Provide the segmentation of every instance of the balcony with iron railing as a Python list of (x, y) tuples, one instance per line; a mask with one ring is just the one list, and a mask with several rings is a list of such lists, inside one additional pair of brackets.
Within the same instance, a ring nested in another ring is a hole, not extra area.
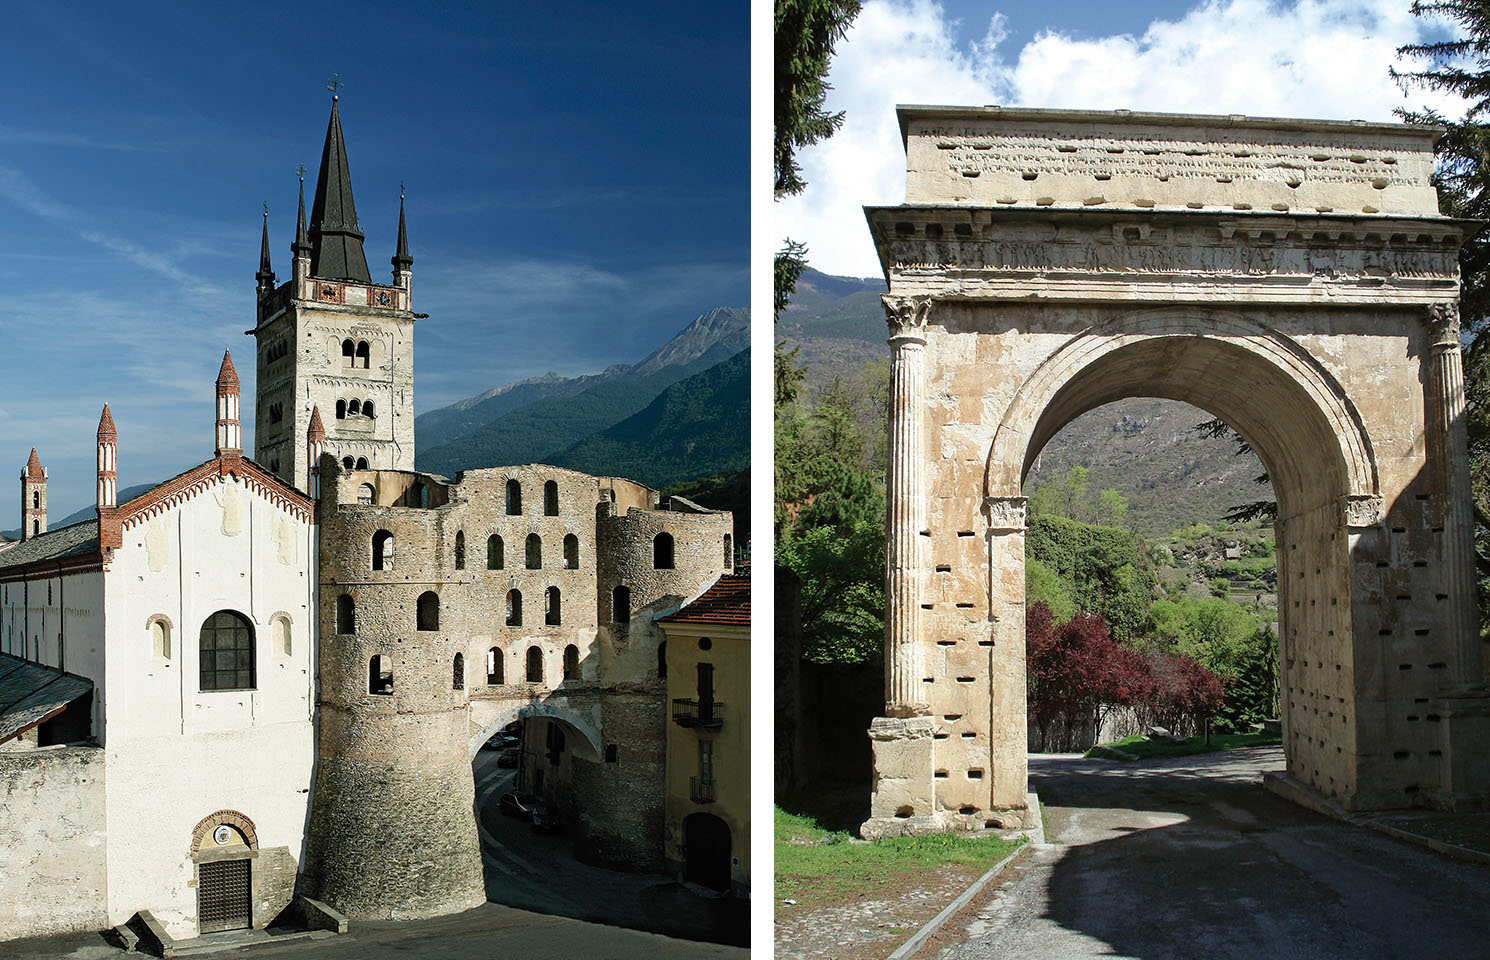
[(702, 701), (691, 699), (673, 699), (673, 721), (681, 727), (717, 731), (722, 728), (723, 718), (722, 714), (724, 705), (718, 701)]
[(697, 803), (711, 803), (715, 801), (715, 782), (712, 778), (708, 779), (700, 777), (690, 777), (690, 798)]

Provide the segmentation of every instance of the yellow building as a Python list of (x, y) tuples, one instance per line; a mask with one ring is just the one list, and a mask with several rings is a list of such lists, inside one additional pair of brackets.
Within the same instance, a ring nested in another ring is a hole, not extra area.
[(682, 879), (747, 898), (750, 885), (750, 577), (728, 574), (674, 614), (659, 619), (664, 635), (667, 694), (671, 716), (667, 731), (664, 857)]

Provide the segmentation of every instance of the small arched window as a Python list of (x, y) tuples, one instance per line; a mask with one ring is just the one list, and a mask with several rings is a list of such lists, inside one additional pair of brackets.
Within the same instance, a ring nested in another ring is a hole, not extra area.
[(355, 468), (355, 462), (353, 458), (349, 456), (343, 458), (342, 462), (344, 469), (351, 470)]
[(199, 683), (201, 691), (224, 690), (247, 690), (255, 688), (255, 656), (253, 627), (248, 619), (235, 611), (222, 610), (212, 614), (202, 625), (199, 643)]
[(487, 685), (492, 686), (504, 684), (504, 676), (503, 651), (498, 647), (491, 647), (487, 654)]
[(417, 600), (416, 627), (420, 631), (437, 631), (439, 627), (439, 595), (432, 591), (427, 591), (419, 595)]
[(520, 591), (514, 589), (509, 591), (506, 598), (507, 612), (506, 625), (511, 626), (522, 626), (522, 597)]
[(428, 500), (428, 491), (426, 486), (421, 482), (416, 482), (411, 486), (408, 496), (408, 505), (422, 508), (427, 506)]
[(625, 586), (618, 586), (613, 589), (612, 618), (613, 622), (620, 624), (630, 623), (630, 589)]
[(526, 569), (541, 569), (541, 538), (537, 533), (531, 533), (526, 540)]
[(465, 689), (465, 678), (464, 659), (462, 653), (455, 653), (453, 661), (453, 689), (458, 691)]
[(559, 588), (555, 586), (549, 586), (546, 591), (546, 601), (545, 624), (551, 626), (561, 625), (561, 600)]
[(359, 341), (356, 346), (356, 362), (355, 366), (364, 369), (370, 368), (370, 350), (368, 342), (364, 341)]
[(33, 526), (32, 535), (34, 536), (39, 535), (39, 520), (33, 519)]
[(369, 484), (361, 484), (358, 489), (357, 499), (359, 504), (372, 504), (374, 499), (374, 488)]
[(39, 491), (33, 490), (32, 495), (32, 508), (39, 508)]
[(360, 470), (367, 470), (369, 465), (367, 458), (357, 458), (355, 465), (355, 469)]
[(731, 569), (733, 566), (733, 548), (732, 535), (725, 534), (723, 540), (723, 549), (724, 565), (725, 569)]
[(508, 480), (506, 484), (506, 515), (521, 515), (522, 511), (521, 502), (521, 484), (516, 478)]
[(563, 539), (563, 546), (564, 568), (569, 569), (579, 569), (579, 546), (577, 536), (568, 533)]
[(151, 637), (152, 653), (154, 657), (167, 659), (171, 658), (171, 623), (161, 615), (157, 615), (148, 623)]
[(336, 632), (340, 634), (355, 634), (355, 600), (350, 594), (340, 594), (337, 599)]
[(369, 680), (368, 693), (375, 695), (392, 695), (394, 691), (394, 683), (391, 656), (379, 654), (372, 657), (369, 662)]
[(342, 344), (341, 351), (345, 367), (352, 367), (354, 364), (354, 359), (355, 345), (351, 339), (345, 339)]
[(355, 416), (360, 414), (361, 406), (359, 399), (354, 398), (346, 406), (346, 411), (347, 415)]
[(337, 419), (345, 419), (347, 412), (347, 405), (345, 399), (338, 399), (336, 402), (335, 414)]
[(566, 681), (580, 679), (579, 656), (578, 647), (572, 643), (565, 647), (563, 658), (563, 677)]
[(393, 535), (388, 530), (379, 530), (374, 535), (372, 541), (372, 570), (379, 571), (390, 571), (394, 569), (394, 553), (395, 543)]
[(654, 569), (672, 569), (674, 565), (674, 540), (671, 534), (663, 532), (656, 535), (654, 539)]
[(455, 538), (454, 559), (454, 565), (456, 570), (465, 570), (465, 541), (463, 531), (458, 531)]
[(528, 648), (526, 656), (526, 679), (528, 683), (540, 684), (544, 682), (543, 656), (540, 648), (535, 645)]
[(489, 537), (487, 544), (487, 570), (501, 570), (504, 566), (504, 543), (500, 536), (494, 534)]
[(274, 655), (282, 657), (288, 657), (292, 655), (291, 625), (287, 615), (277, 615), (271, 619), (271, 648)]
[(558, 494), (556, 481), (550, 480), (545, 482), (544, 487), (544, 515), (549, 516), (555, 516), (559, 515)]
[(659, 679), (665, 679), (667, 675), (666, 641), (659, 642), (657, 653), (657, 675)]
[(362, 415), (369, 418), (375, 417), (374, 408), (373, 400), (368, 399), (363, 402), (362, 407)]
[(615, 744), (610, 744), (606, 746), (604, 755), (606, 763), (614, 763), (618, 762), (618, 746)]

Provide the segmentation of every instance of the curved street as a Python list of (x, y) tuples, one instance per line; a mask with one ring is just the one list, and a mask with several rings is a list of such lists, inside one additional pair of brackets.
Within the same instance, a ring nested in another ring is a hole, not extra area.
[(1030, 850), (993, 886), (948, 923), (918, 956), (944, 960), (1113, 958), (1299, 958), (1483, 957), (1490, 954), (1490, 867), (1457, 861), (1366, 829), (1328, 819), (1273, 795), (1260, 785), (1263, 772), (1283, 769), (1282, 749), (1274, 747), (1134, 763), (1031, 755), (1030, 777), (1044, 804), (1050, 844)]

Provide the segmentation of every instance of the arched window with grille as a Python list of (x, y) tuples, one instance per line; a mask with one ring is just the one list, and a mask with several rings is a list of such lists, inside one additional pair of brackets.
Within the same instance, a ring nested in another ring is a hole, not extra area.
[(465, 540), (463, 531), (457, 531), (455, 540), (454, 557), (454, 565), (456, 570), (465, 570)]
[(355, 634), (355, 600), (350, 594), (340, 594), (337, 599), (336, 630), (337, 634)]
[(577, 537), (573, 534), (567, 534), (563, 541), (564, 568), (569, 569), (579, 569), (579, 543)]
[(561, 624), (561, 600), (560, 591), (557, 586), (549, 586), (546, 591), (545, 625), (556, 626)]
[(670, 533), (663, 532), (657, 534), (654, 539), (654, 569), (674, 569), (674, 539)]
[(549, 480), (544, 483), (544, 515), (549, 516), (558, 516), (559, 512), (558, 495), (557, 485), (555, 481)]
[(500, 535), (492, 534), (489, 538), (487, 544), (487, 570), (501, 570), (504, 566), (504, 543)]
[(544, 681), (544, 671), (542, 650), (534, 644), (528, 648), (526, 656), (526, 682), (541, 685)]
[(506, 599), (507, 612), (506, 625), (511, 626), (522, 626), (522, 597), (519, 590), (513, 589), (508, 592)]
[(361, 484), (358, 489), (357, 500), (359, 504), (372, 504), (374, 499), (374, 488), (369, 484)]
[(418, 631), (437, 631), (439, 627), (439, 595), (431, 590), (420, 594), (417, 600), (416, 623)]
[(511, 515), (521, 515), (522, 511), (521, 500), (521, 484), (516, 478), (508, 480), (506, 484), (506, 514)]
[(453, 690), (459, 691), (465, 689), (465, 678), (464, 659), (463, 654), (458, 652), (454, 655), (453, 664)]
[(563, 658), (563, 677), (566, 681), (580, 679), (579, 654), (578, 647), (572, 643), (565, 647)]
[(622, 584), (613, 589), (612, 606), (612, 621), (619, 624), (629, 624), (631, 615), (630, 604), (630, 589)]
[(243, 615), (233, 610), (221, 610), (212, 614), (202, 625), (199, 640), (199, 687), (201, 691), (250, 690), (256, 686), (255, 639), (252, 623)]
[(541, 559), (542, 547), (540, 535), (531, 532), (526, 539), (526, 569), (541, 569)]
[(379, 530), (374, 535), (372, 541), (372, 571), (390, 571), (394, 569), (394, 561), (395, 541), (393, 535), (388, 530)]

